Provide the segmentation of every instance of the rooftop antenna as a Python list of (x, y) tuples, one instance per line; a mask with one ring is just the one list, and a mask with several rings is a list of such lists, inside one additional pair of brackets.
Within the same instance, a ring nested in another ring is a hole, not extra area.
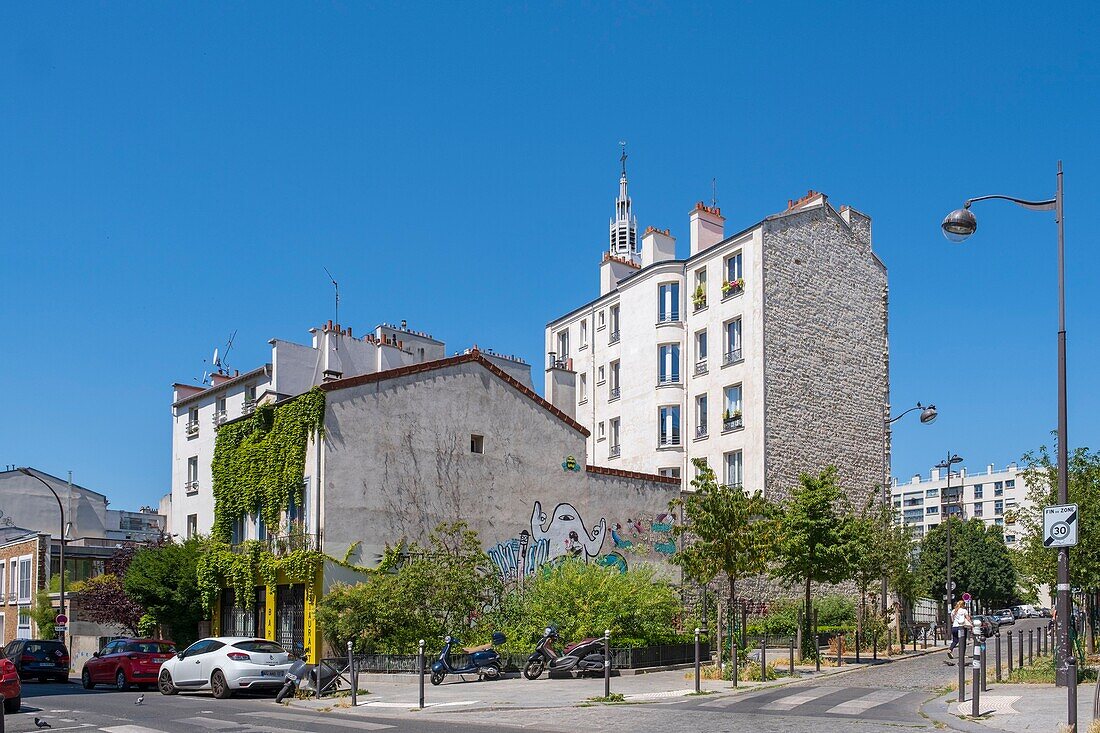
[[(325, 266), (324, 269), (335, 289), (335, 323), (339, 326), (339, 319), (338, 315), (339, 311), (339, 294), (338, 283)], [(338, 338), (335, 342), (334, 350), (338, 350)]]
[(626, 147), (626, 141), (620, 140), (619, 143), (621, 147), (622, 151), (620, 159), (622, 166), (622, 174), (625, 178), (626, 174), (626, 162), (627, 158)]
[(218, 365), (223, 373), (229, 373), (230, 369), (229, 365), (227, 361), (227, 356), (230, 351), (236, 336), (237, 330), (234, 330), (231, 334), (221, 355), (221, 359)]
[(712, 208), (717, 208), (717, 197), (716, 178), (712, 177), (712, 195), (711, 204)]

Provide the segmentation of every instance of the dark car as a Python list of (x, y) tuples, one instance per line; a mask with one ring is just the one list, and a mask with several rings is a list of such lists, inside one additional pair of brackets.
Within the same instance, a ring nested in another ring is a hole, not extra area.
[(1051, 618), (1052, 614), (1051, 609), (1046, 607), (1041, 607), (1043, 608), (1036, 609), (1040, 612), (1040, 616), (1044, 618)]
[(168, 640), (123, 638), (108, 642), (103, 649), (93, 654), (93, 658), (86, 662), (81, 674), (81, 681), (84, 689), (92, 689), (97, 684), (110, 684), (122, 692), (133, 686), (152, 686), (156, 684), (162, 662), (172, 657), (176, 652), (174, 642)]
[(68, 682), (70, 663), (69, 651), (60, 640), (36, 640), (18, 639), (8, 644), (4, 651), (4, 656), (14, 664), (20, 678), (36, 677), (43, 682), (50, 680), (61, 682)]
[(994, 610), (991, 615), (997, 619), (999, 625), (1014, 625), (1016, 617), (1012, 610), (1012, 609), (1005, 608), (1005, 609)]
[(996, 636), (999, 630), (999, 623), (997, 617), (990, 615), (974, 615), (973, 620), (975, 629), (980, 629), (983, 637), (987, 638)]

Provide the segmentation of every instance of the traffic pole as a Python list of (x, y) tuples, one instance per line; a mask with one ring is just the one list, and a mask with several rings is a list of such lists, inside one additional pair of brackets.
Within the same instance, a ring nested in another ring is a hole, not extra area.
[(604, 695), (605, 699), (610, 697), (610, 673), (611, 669), (610, 646), (610, 630), (605, 630), (604, 639)]
[(419, 691), (419, 709), (425, 708), (425, 686), (424, 682), (425, 664), (425, 640), (419, 640), (418, 663)]
[(987, 660), (986, 638), (983, 636), (981, 640), (981, 683), (982, 691), (988, 691)]
[(964, 627), (959, 627), (959, 634), (961, 641), (961, 646), (958, 659), (958, 702), (966, 702), (965, 683), (965, 661), (967, 646), (967, 634), (968, 630)]
[(997, 682), (1000, 682), (1002, 678), (1001, 665), (1001, 636), (999, 632), (998, 633), (995, 640), (995, 678)]
[(701, 674), (700, 667), (701, 663), (700, 648), (700, 637), (701, 629), (697, 626), (694, 630), (694, 638), (695, 644), (694, 648), (695, 654), (695, 692), (698, 693), (701, 691), (701, 686), (700, 678)]
[[(972, 716), (976, 718), (980, 716), (980, 694), (982, 687), (980, 676), (981, 672), (981, 645), (975, 636), (972, 664)], [(960, 664), (960, 670), (964, 666)]]
[(351, 683), (351, 705), (353, 708), (357, 706), (357, 678), (355, 668), (353, 652), (353, 643), (349, 640), (347, 644), (348, 662), (349, 676)]
[(1018, 640), (1019, 644), (1019, 648), (1018, 667), (1022, 669), (1024, 666), (1024, 651), (1023, 630), (1021, 629), (1018, 633), (1019, 635)]
[(766, 642), (767, 638), (765, 633), (761, 641), (761, 681), (766, 683), (766, 669), (767, 665), (766, 656)]
[(1029, 664), (1034, 664), (1034, 631), (1029, 629), (1028, 634), (1028, 656)]
[(1011, 674), (1014, 668), (1013, 666), (1014, 662), (1012, 638), (1013, 638), (1012, 632), (1010, 631), (1006, 633), (1007, 641), (1008, 672)]

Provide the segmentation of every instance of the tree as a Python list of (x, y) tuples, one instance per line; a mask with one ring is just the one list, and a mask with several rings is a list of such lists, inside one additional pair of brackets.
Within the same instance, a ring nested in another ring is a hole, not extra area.
[(38, 637), (44, 639), (56, 638), (55, 620), (59, 611), (53, 607), (48, 591), (40, 590), (35, 594), (34, 605), (28, 613), (38, 629)]
[(896, 514), (892, 507), (884, 506), (873, 497), (864, 504), (859, 513), (846, 518), (846, 530), (849, 535), (850, 563), (852, 570), (852, 577), (860, 594), (860, 612), (857, 618), (857, 628), (862, 635), (862, 623), (868, 615), (867, 597), (872, 586), (886, 577), (904, 601), (907, 592), (911, 597), (910, 569), (912, 558), (912, 547), (909, 530), (895, 521)]
[(137, 549), (125, 573), (122, 583), (124, 589), (131, 599), (150, 613), (160, 625), (168, 627), (174, 641), (182, 647), (197, 639), (198, 624), (206, 618), (202, 604), (197, 579), (197, 564), (203, 545), (200, 539), (192, 538), (182, 543), (169, 542), (159, 546)]
[(803, 633), (802, 652), (804, 656), (815, 657), (818, 651), (808, 632), (812, 618), (812, 583), (836, 583), (851, 577), (852, 550), (850, 546), (851, 529), (838, 510), (842, 494), (835, 467), (829, 466), (819, 475), (802, 474), (788, 501), (783, 504), (779, 522), (779, 540), (777, 550), (777, 562), (773, 571), (778, 578), (804, 587), (805, 626), (807, 633)]
[[(713, 470), (701, 459), (695, 459), (696, 477), (691, 481), (694, 491), (669, 503), (672, 509), (683, 508), (685, 523), (674, 526), (673, 531), (676, 536), (687, 535), (689, 542), (682, 550), (671, 557), (671, 561), (683, 568), (685, 574), (695, 582), (706, 584), (721, 573), (727, 581), (730, 604), (736, 599), (736, 584), (739, 579), (764, 572), (767, 567), (767, 552), (774, 539), (775, 526), (773, 509), (759, 491), (749, 494), (740, 488), (717, 484)], [(719, 602), (719, 619), (723, 608)], [(721, 644), (718, 661), (721, 665)]]
[(82, 582), (74, 595), (74, 601), (80, 604), (80, 616), (82, 620), (121, 627), (132, 634), (140, 634), (139, 626), (145, 611), (142, 606), (132, 599), (123, 586), (122, 579), (112, 574), (104, 574)]
[(918, 572), (924, 592), (933, 598), (942, 599), (946, 593), (946, 536), (948, 522), (951, 528), (952, 560), (952, 581), (955, 585), (954, 597), (958, 599), (967, 591), (984, 608), (1007, 605), (1016, 598), (1017, 573), (1005, 544), (1002, 529), (996, 526), (987, 526), (981, 519), (975, 518), (965, 522), (954, 515), (948, 521), (930, 529), (922, 540)]

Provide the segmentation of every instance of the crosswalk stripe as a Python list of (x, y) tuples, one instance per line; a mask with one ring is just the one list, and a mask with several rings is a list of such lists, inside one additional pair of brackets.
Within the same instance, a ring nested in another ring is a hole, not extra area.
[(121, 725), (101, 728), (100, 729), (103, 733), (164, 733), (163, 731), (138, 725)]
[(176, 722), (190, 723), (208, 729), (218, 731), (241, 727), (242, 724), (224, 720), (199, 716), (180, 719)]
[(243, 716), (261, 717), (275, 720), (294, 721), (302, 724), (319, 722), (326, 726), (344, 727), (365, 730), (380, 730), (395, 727), (391, 725), (364, 721), (349, 721), (325, 716), (320, 718), (286, 713), (263, 711), (237, 714)]
[(837, 692), (837, 688), (818, 688), (802, 691), (796, 694), (780, 698), (762, 706), (760, 710), (790, 710), (801, 705), (811, 702), (820, 697)]
[(888, 703), (905, 696), (909, 692), (896, 690), (879, 690), (851, 700), (846, 701), (828, 709), (825, 713), (847, 715), (858, 715), (874, 707)]

